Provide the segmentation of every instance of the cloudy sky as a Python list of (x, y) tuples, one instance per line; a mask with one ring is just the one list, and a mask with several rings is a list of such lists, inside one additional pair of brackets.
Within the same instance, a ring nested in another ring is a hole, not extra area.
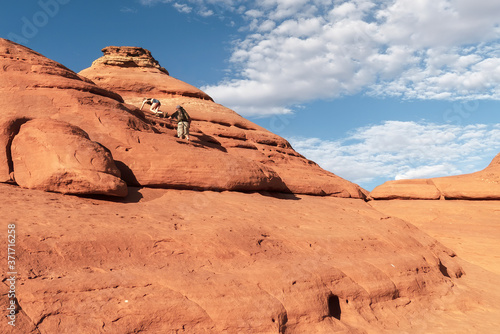
[(442, 176), (472, 172), (484, 168), (500, 150), (500, 2), (496, 0), (329, 0), (271, 0), (251, 1), (229, 0), (107, 0), (103, 1), (41, 0), (28, 3), (11, 1), (1, 6), (0, 35), (30, 47), (78, 72), (101, 55), (100, 49), (109, 45), (133, 45), (148, 48), (172, 76), (201, 88), (220, 103), (289, 140), (295, 149), (327, 169), (370, 190), (384, 181), (394, 179)]

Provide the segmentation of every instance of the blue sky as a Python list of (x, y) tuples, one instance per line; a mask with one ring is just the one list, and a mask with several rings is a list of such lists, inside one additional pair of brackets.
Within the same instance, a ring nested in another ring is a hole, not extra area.
[(472, 172), (484, 168), (500, 150), (500, 2), (493, 0), (349, 0), (270, 0), (252, 1), (230, 0), (86, 0), (34, 0), (3, 3), (0, 18), (0, 36), (21, 43), (77, 72), (87, 67), (102, 54), (100, 50), (109, 45), (141, 46), (151, 51), (153, 55), (174, 77), (199, 87), (220, 103), (290, 141), (296, 150), (333, 172), (370, 190), (377, 185), (391, 179), (445, 176)]

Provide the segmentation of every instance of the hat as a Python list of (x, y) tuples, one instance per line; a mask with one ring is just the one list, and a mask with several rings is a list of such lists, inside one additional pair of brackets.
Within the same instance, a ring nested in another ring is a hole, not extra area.
[(180, 109), (181, 107), (182, 106), (178, 105), (177, 104), (176, 109)]

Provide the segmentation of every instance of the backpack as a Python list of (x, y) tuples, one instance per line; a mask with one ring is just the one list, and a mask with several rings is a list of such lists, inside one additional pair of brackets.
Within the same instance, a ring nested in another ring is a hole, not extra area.
[(189, 116), (186, 111), (182, 106), (179, 111), (178, 117), (177, 118), (179, 122), (190, 122), (190, 120)]

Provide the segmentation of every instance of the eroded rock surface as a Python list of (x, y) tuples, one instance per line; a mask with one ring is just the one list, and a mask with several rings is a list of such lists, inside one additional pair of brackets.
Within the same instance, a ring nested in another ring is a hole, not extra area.
[[(90, 137), (110, 150), (122, 175), (123, 180), (129, 185), (153, 186), (166, 188), (287, 192), (360, 198), (365, 197), (364, 191), (358, 186), (320, 168), (295, 152), (285, 140), (241, 117), (233, 111), (215, 103), (199, 89), (171, 77), (159, 68), (148, 52), (135, 48), (123, 50), (114, 48), (107, 49), (105, 59), (89, 69), (81, 72), (90, 78), (78, 75), (61, 65), (27, 48), (0, 38), (0, 61), (2, 73), (0, 80), (0, 107), (3, 117), (49, 118), (64, 121), (83, 129)], [(190, 143), (175, 138), (175, 123), (153, 120), (138, 109), (146, 92), (160, 94), (165, 109), (173, 110), (177, 104), (184, 104), (194, 119), (192, 126), (192, 139)], [(141, 66), (132, 66), (122, 57), (131, 58)], [(116, 93), (124, 94), (127, 103), (123, 103), (122, 97)]]
[(123, 47), (109, 46), (102, 49), (104, 56), (94, 61), (92, 65), (95, 67), (102, 65), (125, 67), (136, 67), (155, 68), (168, 75), (168, 71), (164, 68), (160, 66), (159, 62), (153, 58), (150, 51), (147, 50), (140, 47)]
[[(424, 323), (429, 332), (437, 332), (444, 324), (449, 329), (471, 329), (473, 324), (457, 323), (457, 318), (469, 319), (459, 308), (467, 301), (473, 309), (469, 295), (461, 282), (468, 277), (456, 254), (410, 224), (377, 212), (361, 200), (301, 195), (266, 196), (254, 193), (148, 189), (136, 189), (121, 203), (32, 191), (0, 184), (0, 191), (7, 199), (0, 203), (0, 215), (8, 215), (18, 226), (18, 278), (19, 323), (25, 322), (25, 332), (55, 333), (86, 332), (129, 333), (133, 332), (156, 333), (182, 332), (193, 333), (356, 333), (419, 332)], [(0, 323), (0, 331), (7, 333), (6, 321)], [(0, 293), (5, 293), (6, 285), (1, 284)], [(8, 299), (0, 298), (1, 307)], [(442, 304), (450, 313), (443, 312)]]

